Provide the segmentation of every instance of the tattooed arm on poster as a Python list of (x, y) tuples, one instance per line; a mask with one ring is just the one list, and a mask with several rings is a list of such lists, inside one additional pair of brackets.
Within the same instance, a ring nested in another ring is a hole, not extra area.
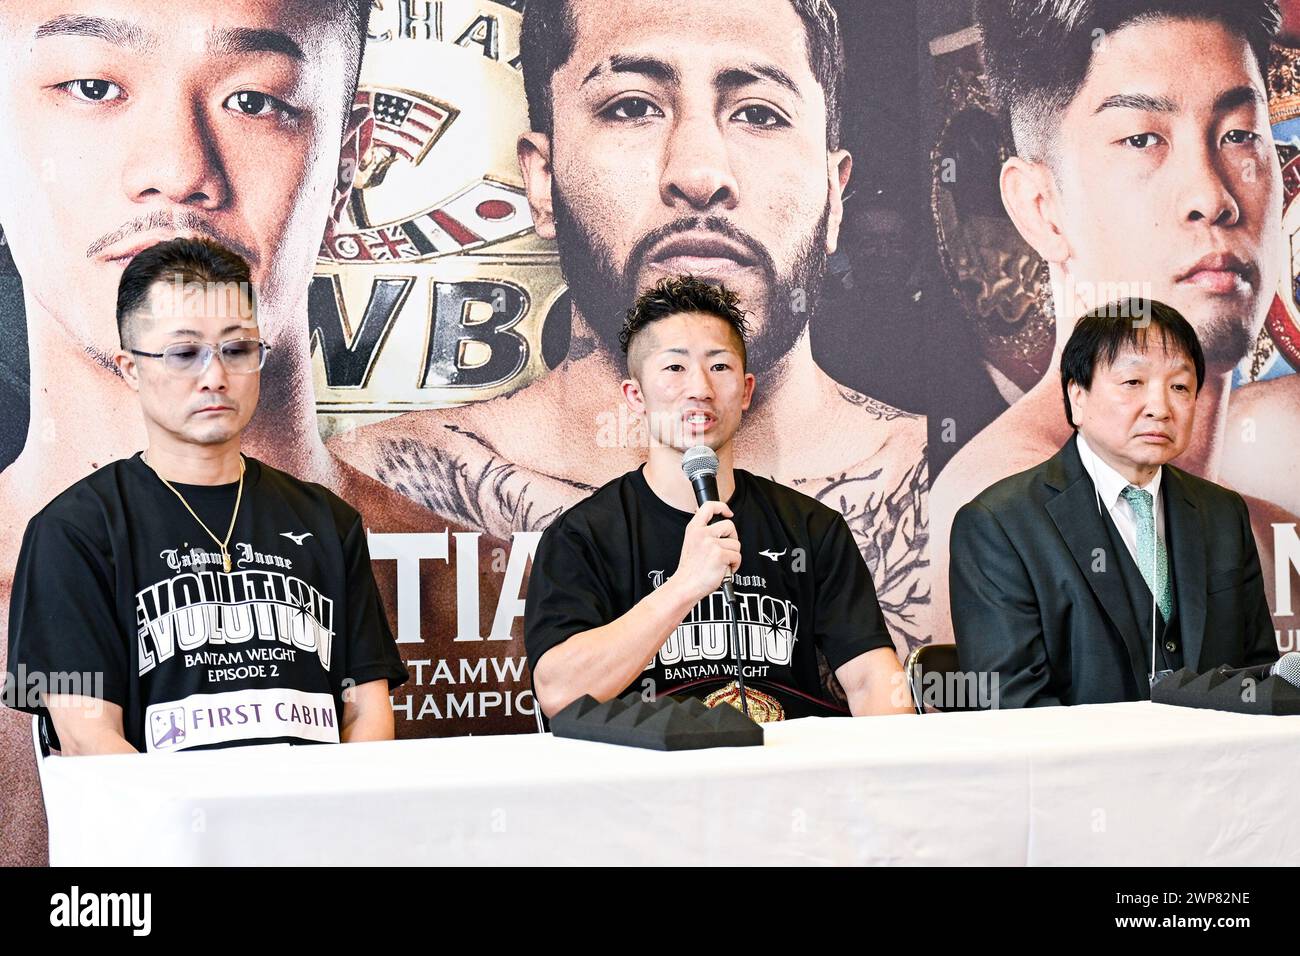
[(843, 515), (871, 572), (882, 611), (894, 637), (901, 660), (917, 647), (931, 642), (935, 635), (931, 598), (928, 507), (929, 485), (925, 419), (846, 388), (839, 388), (840, 398), (869, 415), (872, 424), (891, 423), (890, 437), (854, 465), (833, 475), (792, 480), (792, 486), (832, 507)]
[(445, 444), (435, 445), (412, 437), (386, 439), (375, 466), (375, 478), (436, 513), (507, 541), (515, 531), (543, 531), (558, 515), (596, 490), (594, 486), (551, 476), (507, 461), (491, 444), (473, 432), (451, 425), (444, 425)]
[(873, 575), (880, 605), (902, 656), (931, 640), (929, 568), (926, 499), (928, 466), (923, 456), (900, 475), (888, 473), (883, 466), (861, 474), (845, 473), (816, 481), (810, 480), (794, 485), (842, 513)]

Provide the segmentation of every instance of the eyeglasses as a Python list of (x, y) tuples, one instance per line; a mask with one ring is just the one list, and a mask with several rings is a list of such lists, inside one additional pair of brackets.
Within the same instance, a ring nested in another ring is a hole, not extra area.
[(156, 353), (130, 349), (132, 355), (162, 359), (165, 370), (178, 374), (197, 376), (203, 374), (209, 367), (214, 354), (218, 354), (225, 371), (238, 374), (248, 374), (261, 370), (271, 347), (259, 339), (239, 339), (223, 342), (215, 347), (206, 343), (192, 342), (175, 343)]

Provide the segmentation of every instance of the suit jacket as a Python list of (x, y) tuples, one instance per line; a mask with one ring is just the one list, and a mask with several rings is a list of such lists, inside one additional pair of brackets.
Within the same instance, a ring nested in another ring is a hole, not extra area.
[[(950, 539), (950, 590), (954, 632), (962, 670), (999, 674), (999, 707), (1014, 707), (1149, 699), (1148, 663), (1151, 637), (1137, 623), (1094, 491), (1073, 437), (1055, 456), (1039, 466), (995, 483), (957, 512)], [(1166, 541), (1173, 569), (1173, 587), (1186, 667), (1202, 672), (1220, 665), (1247, 666), (1276, 660), (1278, 653), (1257, 551), (1244, 500), (1236, 493), (1166, 464), (1162, 481)]]

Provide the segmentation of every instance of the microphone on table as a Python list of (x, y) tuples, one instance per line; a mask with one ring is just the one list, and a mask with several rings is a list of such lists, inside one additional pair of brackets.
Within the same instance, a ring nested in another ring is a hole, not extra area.
[[(693, 486), (698, 508), (708, 502), (718, 502), (720, 498), (716, 479), (719, 463), (716, 453), (706, 445), (691, 446), (683, 455), (682, 470)], [(729, 606), (735, 602), (735, 598), (732, 583), (733, 574), (729, 569), (722, 583), (722, 589)], [(714, 521), (720, 520), (721, 516), (716, 516)]]
[[(717, 483), (717, 474), (719, 463), (716, 453), (706, 445), (695, 445), (685, 451), (682, 461), (682, 469), (694, 489), (698, 507), (710, 501), (720, 501)], [(737, 686), (743, 715), (749, 716), (746, 688), (744, 683), (740, 636), (738, 628), (738, 606), (734, 592), (732, 572), (729, 568), (721, 584), (728, 611), (730, 635), (733, 647)]]
[(1290, 651), (1279, 658), (1276, 662), (1241, 668), (1230, 668), (1226, 664), (1217, 669), (1219, 674), (1228, 677), (1249, 678), (1257, 682), (1275, 676), (1294, 687), (1300, 688), (1300, 651)]

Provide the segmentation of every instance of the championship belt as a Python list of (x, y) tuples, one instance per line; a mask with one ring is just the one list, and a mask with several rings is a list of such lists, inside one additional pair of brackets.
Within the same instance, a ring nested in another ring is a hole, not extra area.
[(356, 104), (370, 107), (374, 118), (373, 142), (360, 161), (346, 213), (325, 235), (308, 299), (317, 404), (325, 435), (402, 411), (474, 402), (513, 391), (545, 373), (540, 346), (543, 321), (564, 290), (555, 245), (536, 237), (517, 165), (516, 140), (528, 127), (519, 52), (521, 16), (512, 5), (454, 0), (434, 4), (397, 0), (373, 8)]
[[(750, 718), (759, 723), (782, 721), (785, 717), (785, 710), (775, 697), (746, 684), (746, 701)], [(710, 693), (703, 699), (703, 703), (710, 708), (727, 704), (741, 711), (742, 707), (737, 681), (732, 681), (723, 687)]]

